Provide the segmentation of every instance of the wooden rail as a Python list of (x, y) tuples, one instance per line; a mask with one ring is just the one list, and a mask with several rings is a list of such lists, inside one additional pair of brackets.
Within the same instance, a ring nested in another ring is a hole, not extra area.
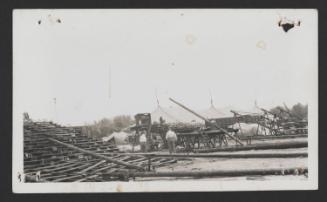
[(194, 152), (201, 153), (211, 152), (224, 151), (237, 151), (254, 150), (258, 150), (277, 149), (284, 149), (297, 148), (301, 148), (308, 147), (308, 142), (306, 141), (297, 141), (295, 142), (284, 142), (276, 143), (256, 144), (250, 145), (238, 146), (222, 147), (218, 148), (206, 149), (202, 149), (194, 150)]
[(246, 136), (238, 135), (237, 137), (242, 140), (252, 139), (253, 140), (258, 140), (275, 139), (287, 139), (302, 138), (306, 138), (309, 136), (305, 134), (300, 134), (298, 135), (277, 135), (279, 136), (273, 135), (258, 135)]
[(308, 168), (272, 168), (268, 169), (257, 169), (235, 170), (222, 170), (200, 171), (173, 171), (161, 172), (163, 171), (157, 172), (121, 172), (107, 173), (108, 177), (123, 177), (127, 178), (144, 177), (233, 177), (240, 176), (263, 175), (285, 175), (296, 174), (294, 175), (304, 174), (308, 172)]
[(100, 154), (83, 149), (80, 148), (70, 144), (64, 143), (55, 139), (51, 138), (47, 138), (51, 141), (61, 145), (65, 146), (69, 148), (86, 154), (102, 159), (107, 160), (109, 162), (116, 163), (114, 164), (126, 166), (127, 168), (131, 168), (140, 170), (144, 170), (144, 168), (143, 167), (131, 164), (118, 160), (105, 156)]
[(149, 158), (159, 157), (163, 157), (184, 158), (290, 158), (303, 157), (307, 157), (309, 153), (305, 152), (296, 152), (292, 153), (257, 153), (237, 154), (165, 154), (145, 153), (128, 153), (125, 155), (134, 156), (145, 156)]

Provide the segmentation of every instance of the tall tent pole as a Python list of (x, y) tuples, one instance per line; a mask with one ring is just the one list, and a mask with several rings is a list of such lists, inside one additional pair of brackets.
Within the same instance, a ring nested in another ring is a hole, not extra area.
[(211, 106), (213, 106), (213, 100), (210, 88), (209, 90), (210, 98)]
[(159, 100), (157, 94), (157, 87), (155, 90), (155, 94), (157, 103), (158, 108), (160, 105)]
[(108, 82), (108, 96), (110, 100), (111, 97), (111, 67), (109, 66)]
[(57, 114), (56, 110), (57, 112), (56, 107), (56, 98), (53, 98), (54, 104), (54, 119), (53, 117), (55, 123), (57, 118), (57, 116), (56, 118)]

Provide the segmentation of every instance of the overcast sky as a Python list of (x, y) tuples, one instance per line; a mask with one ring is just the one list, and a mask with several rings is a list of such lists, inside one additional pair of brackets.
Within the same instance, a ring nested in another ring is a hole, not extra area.
[[(18, 113), (25, 111), (34, 119), (55, 119), (58, 123), (71, 124), (79, 124), (121, 114), (133, 115), (140, 112), (152, 112), (156, 107), (156, 93), (162, 106), (167, 107), (174, 104), (167, 99), (172, 97), (195, 110), (210, 108), (210, 90), (217, 109), (229, 106), (234, 106), (239, 109), (248, 109), (253, 107), (255, 99), (261, 107), (269, 108), (284, 102), (290, 106), (298, 102), (306, 104), (316, 95), (317, 71), (317, 14), (315, 10), (217, 10), (210, 10), (15, 10), (14, 15), (14, 110)], [(301, 20), (301, 25), (295, 27), (286, 33), (277, 24), (281, 17), (286, 17), (291, 20)], [(56, 108), (54, 103), (56, 97)]]

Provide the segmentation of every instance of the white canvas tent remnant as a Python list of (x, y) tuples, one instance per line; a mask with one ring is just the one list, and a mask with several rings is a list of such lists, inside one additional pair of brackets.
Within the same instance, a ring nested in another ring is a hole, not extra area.
[[(179, 107), (174, 106), (166, 107), (162, 107), (159, 105), (151, 114), (152, 122), (159, 122), (160, 116), (164, 119), (166, 123), (203, 123), (203, 121), (197, 117), (183, 109)], [(230, 111), (232, 110), (242, 115), (264, 115), (263, 111), (255, 104), (254, 106), (247, 110), (241, 110), (237, 108), (230, 106), (218, 109), (212, 104), (208, 109), (202, 111), (198, 110), (198, 113), (207, 118), (210, 119), (229, 117), (233, 117), (235, 115)], [(254, 123), (250, 124), (244, 123), (235, 123), (232, 127), (236, 129), (237, 128), (241, 130), (243, 135), (253, 135), (258, 131), (259, 134), (264, 134), (263, 128), (261, 127), (258, 128), (258, 124)]]
[(257, 106), (256, 101), (254, 105), (252, 108), (251, 108), (244, 111), (242, 110), (233, 110), (243, 115), (264, 115), (264, 112)]
[[(164, 119), (166, 123), (203, 123), (203, 120), (197, 117), (183, 109), (177, 106), (163, 107), (159, 105), (158, 105), (156, 109), (151, 113), (151, 116), (152, 122), (159, 122), (160, 116)], [(240, 113), (241, 114), (263, 114), (263, 113), (260, 109), (260, 108), (255, 105), (249, 110), (243, 111), (231, 106), (223, 107), (225, 108), (217, 109), (212, 103), (211, 105), (208, 109), (204, 110), (198, 110), (197, 112), (203, 116), (209, 119), (228, 117), (232, 117), (235, 115), (230, 111), (232, 110)]]
[(230, 106), (226, 106), (226, 107), (220, 109), (221, 113), (225, 114), (221, 117), (233, 117), (234, 115), (231, 111), (231, 110), (236, 111), (240, 111), (240, 110), (234, 107)]
[(103, 141), (109, 141), (113, 139), (115, 140), (115, 145), (118, 149), (119, 151), (123, 152), (140, 151), (140, 145), (136, 145), (132, 146), (133, 145), (129, 144), (128, 139), (129, 136), (134, 135), (131, 133), (123, 132), (123, 131), (121, 132), (115, 132), (107, 136), (102, 138)]
[(111, 134), (102, 138), (103, 139), (101, 140), (106, 142), (114, 139), (116, 144), (118, 145), (121, 144), (126, 144), (127, 142), (127, 137), (131, 134), (129, 134), (125, 132), (115, 132)]
[[(185, 110), (179, 107), (172, 106), (164, 108), (159, 105), (151, 114), (152, 121), (155, 122), (159, 122), (160, 117), (162, 117), (166, 122), (167, 123), (180, 123), (178, 122), (187, 123), (203, 123), (203, 120), (197, 117)], [(216, 108), (212, 105), (211, 107), (205, 110), (199, 111), (198, 113), (205, 117), (210, 119), (213, 118), (219, 118), (228, 116), (220, 110)], [(229, 115), (232, 116), (230, 112), (229, 111)]]
[(151, 118), (153, 122), (159, 122), (160, 118), (160, 117), (165, 120), (166, 123), (172, 123), (181, 122), (181, 121), (172, 115), (171, 116), (170, 112), (168, 113), (169, 110), (164, 108), (159, 105), (158, 106), (151, 114)]
[(102, 141), (106, 142), (112, 140), (114, 137), (114, 135), (112, 134), (109, 135), (104, 137), (102, 137)]
[[(254, 135), (255, 133), (262, 134), (266, 134), (266, 132), (264, 128), (260, 127), (258, 127), (258, 124), (253, 123), (249, 124), (245, 123), (239, 123), (241, 124), (235, 123), (237, 124), (234, 124), (233, 128), (237, 128), (241, 129), (243, 134), (246, 135)], [(237, 112), (242, 115), (262, 115), (265, 113), (257, 106), (256, 101), (254, 105), (252, 108), (251, 108), (245, 111), (239, 110), (234, 110)]]
[(217, 109), (214, 105), (211, 105), (209, 109), (208, 107), (208, 109), (201, 112), (199, 113), (206, 118), (211, 119), (217, 118), (226, 117), (226, 114), (222, 112), (223, 111)]
[(169, 107), (170, 113), (176, 117), (182, 122), (187, 123), (203, 123), (203, 120), (199, 118), (182, 108), (178, 106), (173, 106), (175, 107)]
[(162, 117), (165, 121), (167, 123), (199, 123), (203, 122), (202, 120), (181, 108), (179, 107), (172, 106), (168, 107), (162, 107), (159, 105), (151, 114), (152, 123), (153, 122), (159, 122), (160, 117)]

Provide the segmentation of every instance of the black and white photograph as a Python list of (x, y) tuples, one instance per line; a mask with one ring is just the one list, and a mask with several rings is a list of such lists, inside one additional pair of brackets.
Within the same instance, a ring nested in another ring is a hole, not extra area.
[(13, 119), (12, 188), (14, 193), (78, 193), (101, 192), (165, 192), (226, 191), (295, 190), (318, 190), (318, 11), (314, 9), (14, 9), (13, 14)]

